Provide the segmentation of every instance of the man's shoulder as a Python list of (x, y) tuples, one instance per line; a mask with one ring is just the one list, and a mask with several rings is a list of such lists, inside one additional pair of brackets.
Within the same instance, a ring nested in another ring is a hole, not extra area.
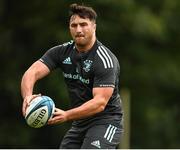
[(114, 64), (118, 63), (118, 61), (115, 55), (110, 49), (100, 42), (98, 40), (97, 45), (97, 47), (95, 59), (98, 63), (99, 65), (99, 63), (104, 64), (102, 65), (106, 68), (113, 68)]
[(63, 43), (64, 44), (57, 45), (51, 48), (51, 50), (63, 50), (61, 49), (65, 50), (73, 46), (74, 44), (74, 43), (71, 39), (71, 41)]
[(74, 45), (74, 41), (72, 40), (67, 42), (66, 42), (61, 45), (61, 46), (66, 47), (68, 47)]
[(111, 50), (110, 48), (106, 46), (102, 43), (99, 41), (97, 41), (97, 55), (99, 51), (100, 52), (103, 54), (103, 53), (109, 55), (114, 56), (116, 55), (112, 52), (112, 48)]

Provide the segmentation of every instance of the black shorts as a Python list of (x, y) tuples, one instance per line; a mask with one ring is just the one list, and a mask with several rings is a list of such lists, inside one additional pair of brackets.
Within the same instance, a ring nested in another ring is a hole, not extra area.
[(106, 124), (104, 124), (92, 125), (92, 126), (84, 128), (75, 126), (72, 126), (70, 130), (67, 132), (62, 141), (60, 147), (60, 149), (102, 149), (115, 149), (119, 145), (123, 130), (122, 124), (117, 124), (117, 121), (115, 125), (111, 122), (110, 122)]

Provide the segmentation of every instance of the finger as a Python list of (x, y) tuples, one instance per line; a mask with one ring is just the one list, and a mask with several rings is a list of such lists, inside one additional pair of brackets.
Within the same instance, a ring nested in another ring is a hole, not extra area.
[(57, 115), (58, 110), (59, 109), (55, 107), (53, 114), (53, 115)]
[(27, 103), (27, 106), (29, 106), (31, 101), (37, 97), (41, 96), (41, 94), (33, 94), (35, 95), (31, 95), (31, 96), (26, 98), (27, 100), (26, 99)]
[(25, 98), (23, 104), (23, 116), (27, 115), (26, 114), (26, 110), (28, 106), (29, 106), (32, 99), (33, 98)]
[(57, 122), (58, 122), (59, 118), (58, 116), (54, 116), (54, 117), (49, 119), (48, 122), (48, 123), (53, 124)]
[(42, 95), (41, 94), (40, 92), (39, 94), (33, 95), (33, 99)]
[(22, 110), (23, 117), (24, 116), (26, 115), (26, 110), (28, 106), (29, 106), (31, 101), (35, 98), (39, 96), (41, 96), (41, 92), (40, 94), (37, 94), (25, 97), (24, 100)]
[(26, 114), (26, 103), (24, 101), (23, 104), (22, 111), (24, 117)]
[(50, 125), (50, 124), (54, 124), (54, 119), (50, 118), (52, 119), (49, 119), (47, 124)]
[(56, 113), (59, 109), (55, 107), (55, 111)]
[(25, 116), (25, 110), (23, 106), (22, 111), (23, 116)]
[(32, 98), (27, 98), (25, 101), (25, 110), (30, 104), (30, 102), (35, 98), (30, 97)]

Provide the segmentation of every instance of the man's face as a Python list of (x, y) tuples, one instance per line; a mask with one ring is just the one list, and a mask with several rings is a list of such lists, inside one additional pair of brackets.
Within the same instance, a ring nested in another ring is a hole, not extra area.
[(93, 36), (95, 36), (96, 25), (95, 22), (91, 21), (87, 18), (84, 19), (79, 17), (78, 15), (73, 15), (70, 20), (70, 22), (69, 26), (71, 35), (77, 46), (85, 46), (89, 44), (92, 40)]

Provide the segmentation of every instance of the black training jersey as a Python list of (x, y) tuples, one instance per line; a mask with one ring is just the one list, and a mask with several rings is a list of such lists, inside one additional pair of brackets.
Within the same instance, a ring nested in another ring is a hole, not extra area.
[(39, 60), (48, 66), (47, 67), (51, 70), (58, 68), (61, 68), (63, 75), (65, 79), (65, 83), (67, 84), (68, 92), (71, 100), (72, 108), (77, 107), (81, 105), (87, 101), (93, 98), (92, 89), (95, 87), (113, 87), (114, 91), (112, 96), (109, 101), (104, 111), (95, 115), (95, 116), (84, 119), (79, 120), (74, 122), (74, 124), (80, 124), (96, 118), (106, 118), (109, 116), (118, 116), (122, 114), (121, 109), (121, 105), (118, 87), (119, 81), (119, 74), (120, 70), (119, 63), (117, 59), (113, 53), (101, 43), (98, 41), (96, 41), (92, 48), (87, 52), (82, 53), (78, 52), (73, 41), (54, 47), (47, 51)]

